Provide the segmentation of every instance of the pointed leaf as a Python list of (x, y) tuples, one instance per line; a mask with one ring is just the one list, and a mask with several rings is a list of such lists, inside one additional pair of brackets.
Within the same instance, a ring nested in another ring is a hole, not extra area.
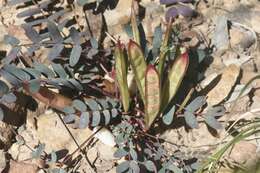
[(175, 95), (182, 81), (188, 67), (189, 61), (188, 53), (187, 52), (183, 54), (176, 59), (170, 70), (165, 83), (163, 91), (162, 104), (164, 107), (164, 109), (167, 105)]
[(119, 42), (118, 43), (116, 46), (114, 55), (115, 57), (116, 78), (117, 80), (119, 89), (121, 96), (122, 104), (123, 102), (124, 111), (127, 112), (129, 108), (130, 100), (129, 92), (127, 82), (127, 61), (124, 53), (124, 49), (123, 45)]
[(82, 49), (80, 45), (75, 45), (72, 49), (69, 60), (70, 67), (71, 65), (72, 67), (75, 66), (78, 62), (79, 61), (82, 50)]
[(133, 70), (136, 83), (140, 93), (141, 97), (144, 103), (145, 101), (145, 72), (147, 68), (147, 67), (143, 53), (141, 49), (135, 41), (130, 40), (130, 42), (128, 46), (129, 59), (131, 64), (131, 66)]
[(137, 15), (135, 14), (134, 3), (135, 3), (133, 0), (131, 10), (131, 21), (133, 36), (135, 42), (139, 45), (141, 44), (140, 37), (140, 35), (138, 27), (137, 18), (136, 20)]
[(167, 48), (170, 36), (171, 36), (172, 26), (172, 21), (170, 21), (169, 23), (168, 21), (167, 28), (163, 41), (162, 45), (160, 49), (159, 61), (158, 68), (158, 72), (161, 78), (162, 78), (163, 71), (166, 58), (167, 52), (168, 52), (167, 49), (169, 48)]
[(153, 65), (149, 65), (147, 68), (146, 74), (145, 77), (145, 104), (146, 108), (145, 121), (146, 128), (149, 129), (149, 128), (157, 116), (160, 109), (160, 83), (159, 76), (156, 70)]

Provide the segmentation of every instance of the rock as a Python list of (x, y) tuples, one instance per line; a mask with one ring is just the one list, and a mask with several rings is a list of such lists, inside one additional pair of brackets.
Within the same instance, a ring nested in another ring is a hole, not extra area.
[(220, 16), (216, 19), (215, 23), (216, 27), (215, 28), (214, 34), (212, 40), (213, 45), (215, 45), (217, 49), (217, 51), (221, 53), (229, 48), (229, 39), (227, 18), (224, 16)]
[[(240, 85), (236, 85), (234, 89), (234, 90), (229, 98), (226, 102), (227, 103), (232, 102), (236, 100), (240, 94), (242, 90), (245, 86), (246, 85), (242, 84)], [(248, 94), (252, 89), (251, 85), (250, 87), (249, 85), (243, 92), (241, 96), (238, 98), (240, 99)]]
[(104, 160), (112, 160), (117, 159), (114, 156), (114, 152), (118, 149), (115, 147), (110, 147), (106, 145), (105, 145), (100, 141), (99, 143), (98, 141), (97, 148), (97, 149), (99, 153), (101, 159)]
[(215, 72), (214, 73), (207, 75), (206, 78), (201, 81), (200, 86), (202, 89), (206, 88), (209, 84), (215, 80), (219, 75)]
[[(40, 115), (37, 121), (37, 130), (31, 126), (33, 125), (28, 126), (26, 130), (19, 133), (24, 139), (27, 145), (33, 148), (38, 145), (39, 142), (45, 144), (45, 150), (48, 154), (52, 151), (66, 150), (69, 152), (73, 152), (77, 147), (73, 141), (71, 137), (62, 123), (58, 118), (57, 114), (53, 113), (54, 114), (46, 114)], [(19, 161), (31, 158), (31, 152), (28, 148), (23, 145), (20, 147), (18, 143), (14, 143), (8, 152), (15, 158)], [(77, 142), (80, 144), (84, 142), (93, 132), (88, 128), (84, 129), (75, 129), (69, 128)]]
[[(94, 136), (99, 139), (102, 143), (111, 147), (115, 146), (116, 144), (115, 142), (115, 138), (111, 132), (107, 129), (106, 128), (102, 128), (101, 130), (97, 132)], [(93, 131), (94, 132), (95, 132), (101, 127), (95, 127)]]
[(0, 172), (1, 172), (5, 169), (6, 165), (6, 161), (5, 152), (2, 150), (0, 150)]
[(241, 66), (245, 63), (249, 61), (252, 57), (250, 56), (244, 55), (238, 56), (238, 54), (233, 51), (228, 51), (223, 55), (221, 56), (222, 60), (225, 65), (225, 66), (229, 66), (229, 65), (233, 64), (237, 66)]
[(227, 157), (236, 163), (240, 165), (242, 165), (248, 168), (254, 166), (256, 166), (258, 159), (259, 159), (257, 155), (257, 147), (255, 144), (245, 141), (241, 141), (237, 143), (236, 143), (232, 149), (230, 155)]
[(216, 105), (222, 102), (229, 94), (231, 90), (235, 84), (240, 73), (240, 68), (235, 65), (230, 65), (224, 69), (221, 75), (221, 79), (220, 80), (216, 85), (207, 95), (208, 96), (207, 101), (209, 105)]
[(37, 165), (24, 163), (22, 162), (18, 162), (11, 160), (10, 162), (10, 166), (9, 173), (37, 173), (38, 169)]
[(132, 0), (119, 0), (117, 5), (115, 9), (111, 10), (107, 10), (104, 12), (104, 16), (106, 20), (107, 25), (110, 26), (123, 25), (129, 22), (130, 20), (131, 12)]
[[(66, 149), (70, 151), (74, 151), (77, 147), (76, 145), (71, 138), (66, 129), (58, 117), (56, 113), (53, 114), (41, 115), (38, 120), (37, 127), (38, 125), (37, 134), (36, 138), (37, 137), (41, 143), (45, 143), (46, 145), (46, 150), (47, 152), (51, 152), (52, 150), (57, 151), (57, 150)], [(83, 143), (92, 133), (92, 131), (87, 128), (85, 129), (74, 129), (70, 128), (70, 130), (72, 134), (79, 144)]]

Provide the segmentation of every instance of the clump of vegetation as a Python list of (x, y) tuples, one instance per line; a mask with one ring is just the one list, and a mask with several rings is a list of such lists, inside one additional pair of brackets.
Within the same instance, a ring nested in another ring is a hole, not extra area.
[[(145, 40), (138, 30), (142, 24), (138, 22), (138, 18), (133, 9), (131, 19), (131, 33), (132, 37), (127, 46), (115, 39), (114, 46), (110, 49), (104, 49), (101, 43), (92, 36), (86, 35), (86, 26), (79, 26), (76, 15), (62, 20), (63, 14), (74, 13), (74, 2), (68, 2), (68, 7), (60, 9), (54, 8), (59, 4), (51, 1), (40, 2), (31, 0), (23, 1), (12, 0), (11, 4), (24, 3), (28, 6), (34, 6), (18, 14), (18, 17), (25, 17), (27, 22), (23, 26), (26, 36), (31, 40), (31, 44), (24, 44), (12, 35), (5, 35), (5, 43), (11, 45), (12, 49), (1, 62), (0, 76), (6, 80), (0, 80), (0, 97), (3, 104), (15, 102), (17, 92), (23, 92), (44, 103), (63, 115), (63, 121), (69, 124), (74, 123), (74, 128), (92, 128), (98, 127), (110, 129), (115, 137), (115, 142), (118, 149), (113, 156), (124, 159), (117, 166), (117, 172), (171, 172), (194, 172), (197, 168), (197, 162), (186, 163), (187, 158), (177, 151), (169, 154), (163, 146), (164, 140), (160, 138), (155, 129), (162, 124), (169, 126), (174, 123), (174, 119), (181, 117), (185, 120), (187, 128), (199, 128), (197, 117), (201, 118), (210, 128), (217, 130), (223, 128), (217, 120), (226, 111), (221, 105), (208, 109), (206, 113), (201, 113), (206, 103), (206, 98), (195, 91), (194, 86), (188, 87), (189, 93), (183, 91), (185, 87), (183, 82), (189, 69), (191, 56), (187, 47), (183, 47), (177, 35), (177, 27), (172, 26), (173, 17), (178, 15), (167, 15), (167, 28), (163, 38), (162, 26), (158, 26), (155, 30), (152, 48), (147, 47)], [(55, 153), (51, 153), (51, 159), (44, 152), (44, 146), (40, 145), (33, 153), (33, 157), (44, 157), (45, 161), (58, 162)], [(40, 49), (49, 49), (49, 64), (43, 64), (35, 56)], [(97, 11), (107, 3), (103, 1), (91, 1)], [(35, 29), (41, 22), (45, 28), (40, 30)], [(83, 6), (88, 5), (87, 1), (76, 1)], [(0, 118), (4, 120), (4, 112), (0, 107)], [(178, 14), (186, 13), (182, 5)], [(168, 0), (160, 2), (168, 5)], [(59, 92), (53, 92), (53, 88), (58, 89)], [(188, 95), (179, 97), (179, 93)], [(70, 25), (70, 21), (74, 21), (74, 25)], [(67, 34), (62, 31), (68, 29)]]

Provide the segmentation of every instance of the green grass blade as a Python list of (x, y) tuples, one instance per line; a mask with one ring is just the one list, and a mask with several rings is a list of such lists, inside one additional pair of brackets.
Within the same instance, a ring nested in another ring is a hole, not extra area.
[(145, 73), (147, 66), (143, 53), (139, 45), (135, 42), (131, 40), (128, 46), (128, 51), (130, 63), (133, 70), (136, 83), (142, 99), (145, 104)]
[(164, 110), (167, 105), (175, 95), (183, 79), (189, 64), (189, 57), (187, 52), (183, 54), (176, 59), (169, 72), (167, 78), (163, 87), (162, 104), (163, 108), (161, 109)]
[(162, 76), (165, 62), (167, 53), (168, 51), (167, 52), (168, 47), (167, 49), (168, 44), (172, 29), (172, 21), (170, 21), (167, 26), (167, 28), (164, 38), (160, 51), (159, 59), (159, 63), (157, 68), (158, 70), (158, 72), (161, 77), (162, 80)]
[(139, 45), (141, 45), (140, 37), (139, 28), (138, 30), (138, 25), (136, 17), (136, 15), (134, 7), (136, 2), (133, 0), (131, 10), (131, 23), (133, 35), (134, 41)]
[(130, 102), (130, 97), (127, 82), (127, 62), (124, 50), (124, 46), (119, 42), (118, 42), (115, 48), (115, 54), (114, 52), (115, 59), (115, 63), (116, 77), (121, 96), (122, 104), (123, 102), (124, 111), (127, 112), (129, 108)]

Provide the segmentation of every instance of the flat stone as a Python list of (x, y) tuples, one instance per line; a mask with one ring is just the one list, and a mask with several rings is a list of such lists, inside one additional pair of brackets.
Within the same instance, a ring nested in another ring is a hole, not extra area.
[(231, 91), (231, 90), (235, 84), (240, 73), (240, 68), (235, 65), (232, 64), (224, 69), (221, 75), (221, 79), (220, 80), (216, 85), (207, 95), (208, 96), (207, 101), (209, 105), (216, 105), (220, 103), (228, 96)]

